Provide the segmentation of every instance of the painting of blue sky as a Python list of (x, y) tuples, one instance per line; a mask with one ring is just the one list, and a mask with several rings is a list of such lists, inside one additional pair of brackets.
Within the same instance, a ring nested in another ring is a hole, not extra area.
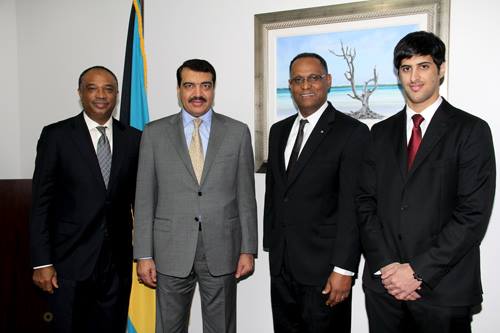
[(289, 64), (293, 57), (302, 52), (310, 52), (317, 53), (327, 60), (329, 72), (332, 76), (333, 82), (328, 98), (338, 110), (348, 113), (356, 111), (362, 106), (360, 102), (351, 98), (347, 94), (352, 92), (349, 81), (343, 76), (347, 69), (346, 61), (341, 57), (335, 56), (329, 50), (341, 55), (341, 42), (345, 46), (356, 50), (355, 64), (355, 81), (358, 89), (373, 76), (373, 69), (376, 68), (378, 75), (378, 87), (370, 98), (370, 108), (385, 118), (399, 111), (404, 106), (404, 99), (397, 84), (397, 77), (394, 71), (392, 61), (394, 47), (401, 38), (410, 32), (420, 30), (418, 24), (409, 24), (394, 26), (347, 31), (340, 31), (314, 34), (278, 37), (276, 41), (276, 62), (275, 73), (276, 83), (276, 120), (282, 119), (296, 112), (288, 89), (289, 69)]

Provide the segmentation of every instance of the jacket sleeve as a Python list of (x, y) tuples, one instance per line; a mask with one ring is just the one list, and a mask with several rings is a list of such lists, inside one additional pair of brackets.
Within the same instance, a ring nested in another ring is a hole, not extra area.
[(155, 164), (155, 156), (149, 127), (146, 126), (141, 139), (136, 186), (135, 201), (134, 240), (134, 259), (145, 258), (149, 258), (154, 256), (153, 249), (153, 232), (154, 216), (157, 198), (157, 190)]
[(377, 195), (382, 189), (378, 188), (384, 185), (377, 183), (377, 169), (376, 156), (380, 153), (377, 148), (376, 136), (377, 130), (377, 124), (371, 130), (372, 136), (363, 161), (361, 166), (359, 182), (355, 197), (355, 201), (362, 251), (364, 255), (371, 273), (375, 273), (383, 267), (393, 262), (398, 261), (391, 253), (385, 239), (382, 224), (377, 214)]
[(37, 146), (37, 151), (32, 186), (32, 207), (29, 233), (30, 231), (30, 248), (33, 267), (52, 264), (51, 253), (49, 210), (54, 199), (57, 174), (57, 143), (49, 129), (46, 126), (42, 131)]
[(339, 213), (337, 237), (335, 242), (335, 246), (332, 263), (335, 267), (348, 270), (352, 272), (357, 272), (361, 253), (360, 249), (359, 232), (357, 222), (354, 200), (355, 193), (358, 183), (360, 166), (367, 145), (369, 141), (369, 131), (366, 125), (360, 123), (352, 132), (350, 137), (346, 144), (340, 160), (339, 177), (339, 201), (338, 205)]
[(273, 130), (273, 126), (270, 131), (269, 140), (269, 144), (267, 165), (265, 185), (265, 191), (264, 214), (263, 223), (264, 227), (263, 236), (263, 245), (264, 251), (269, 251), (270, 245), (271, 239), (270, 241), (272, 226), (274, 222), (273, 220), (274, 216), (273, 203), (273, 199), (274, 177), (272, 169), (273, 169), (274, 157), (272, 155), (271, 143), (274, 139)]
[(258, 242), (257, 229), (257, 212), (255, 194), (254, 159), (249, 128), (245, 126), (240, 145), (238, 165), (237, 182), (237, 193), (238, 207), (241, 225), (242, 239), (240, 253), (247, 253), (257, 255)]

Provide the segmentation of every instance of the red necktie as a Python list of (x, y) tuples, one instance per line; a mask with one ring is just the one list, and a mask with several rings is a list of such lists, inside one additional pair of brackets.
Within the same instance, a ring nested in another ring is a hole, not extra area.
[(408, 160), (407, 158), (408, 166), (408, 170), (410, 169), (414, 161), (422, 139), (422, 134), (420, 126), (424, 119), (420, 114), (416, 114), (412, 116), (412, 118), (414, 124), (408, 146)]

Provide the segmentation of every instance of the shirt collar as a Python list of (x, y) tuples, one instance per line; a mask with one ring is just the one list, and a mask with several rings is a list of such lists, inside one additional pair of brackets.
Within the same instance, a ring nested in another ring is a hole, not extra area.
[(98, 123), (93, 120), (83, 111), (83, 114), (85, 122), (89, 130), (89, 131), (96, 128), (100, 126), (104, 126), (105, 127), (109, 130), (108, 132), (109, 134), (111, 130), (112, 132), (112, 125), (113, 117), (110, 117), (106, 122), (104, 125), (102, 125)]
[(298, 122), (303, 119), (307, 119), (310, 125), (313, 125), (310, 127), (314, 127), (316, 123), (317, 123), (324, 112), (328, 106), (328, 102), (326, 100), (325, 103), (316, 111), (309, 116), (304, 118), (300, 112), (298, 112), (298, 117), (296, 118), (296, 122)]
[[(210, 110), (203, 115), (199, 117), (202, 121), (201, 127), (202, 126), (208, 126), (208, 128), (210, 128), (213, 112), (213, 111), (210, 107)], [(192, 120), (196, 118), (190, 114), (183, 108), (182, 107), (181, 113), (184, 127), (188, 126), (192, 124)]]
[[(420, 114), (424, 119), (428, 123), (429, 123), (434, 115), (438, 108), (441, 104), (443, 100), (441, 96), (439, 96), (438, 99), (418, 114)], [(407, 120), (412, 121), (412, 116), (418, 113), (416, 112), (407, 105), (406, 106), (406, 112)]]

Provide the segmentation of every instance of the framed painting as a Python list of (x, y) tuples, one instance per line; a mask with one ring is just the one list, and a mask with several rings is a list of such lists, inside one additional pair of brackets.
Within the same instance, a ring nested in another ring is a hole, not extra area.
[[(448, 45), (449, 15), (449, 0), (398, 0), (386, 1), (374, 0), (369, 1), (303, 9), (255, 15), (255, 155), (257, 172), (265, 172), (267, 156), (269, 130), (272, 124), (297, 112), (288, 87), (290, 61), (298, 54), (304, 52), (312, 52), (321, 55), (327, 62), (329, 72), (334, 80), (327, 97), (337, 109), (364, 122), (369, 126), (401, 110), (404, 105), (404, 98), (400, 89), (392, 61), (394, 47), (401, 38), (412, 31), (426, 30), (438, 35)], [(446, 79), (441, 87), (441, 93), (446, 96)]]

